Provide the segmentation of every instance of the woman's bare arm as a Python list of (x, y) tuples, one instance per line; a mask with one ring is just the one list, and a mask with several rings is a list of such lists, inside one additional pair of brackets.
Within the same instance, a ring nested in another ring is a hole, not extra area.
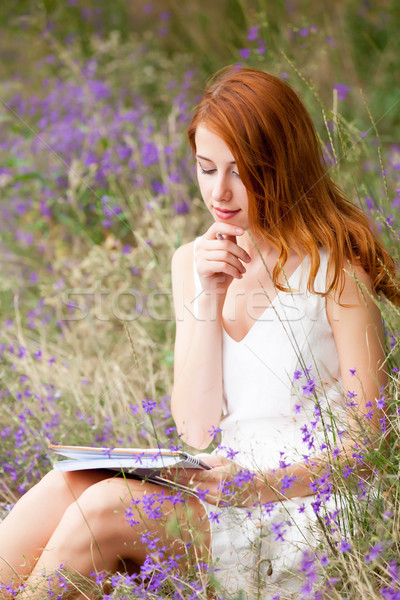
[[(345, 393), (350, 392), (354, 403), (357, 407), (355, 414), (363, 420), (367, 428), (369, 422), (378, 433), (380, 427), (379, 418), (381, 414), (376, 408), (376, 400), (379, 396), (381, 388), (387, 384), (387, 375), (384, 367), (385, 357), (383, 324), (380, 311), (374, 300), (376, 296), (372, 289), (370, 277), (361, 267), (351, 265), (347, 263), (345, 267), (345, 285), (339, 302), (338, 293), (332, 298), (327, 298), (327, 313), (332, 329), (338, 353), (343, 388)], [(355, 431), (358, 425), (350, 415), (351, 425)], [(371, 413), (371, 419), (364, 418), (367, 413)]]
[[(173, 293), (176, 318), (176, 330), (174, 360), (174, 383), (171, 400), (172, 413), (179, 433), (186, 443), (196, 448), (205, 448), (210, 444), (212, 427), (217, 427), (220, 420), (222, 409), (222, 360), (221, 337), (221, 321), (219, 313), (212, 317), (211, 297), (198, 298), (199, 316), (193, 315), (195, 292), (193, 282), (193, 243), (178, 249), (173, 257), (172, 266)], [(220, 308), (217, 304), (213, 310), (220, 312)]]
[[(174, 383), (171, 402), (172, 412), (178, 431), (185, 442), (196, 448), (204, 448), (208, 446), (213, 437), (213, 427), (217, 427), (221, 419), (223, 397), (222, 368), (222, 311), (227, 290), (234, 277), (240, 277), (243, 270), (241, 260), (247, 260), (247, 253), (235, 243), (235, 236), (245, 232), (230, 224), (214, 223), (199, 242), (197, 256), (197, 267), (203, 291), (197, 300), (198, 316), (194, 315), (194, 300), (195, 296), (193, 266), (193, 243), (183, 246), (176, 251), (172, 263), (172, 276), (174, 303), (176, 318), (176, 331), (174, 369)], [(216, 232), (221, 232), (227, 237), (223, 240), (216, 240)]]

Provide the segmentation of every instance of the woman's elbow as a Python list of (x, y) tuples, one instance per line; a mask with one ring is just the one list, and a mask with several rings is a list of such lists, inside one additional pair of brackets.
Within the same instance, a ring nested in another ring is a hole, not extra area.
[(212, 440), (210, 434), (199, 428), (189, 428), (184, 426), (180, 427), (177, 427), (179, 437), (184, 443), (198, 450), (203, 450), (207, 448), (210, 444)]

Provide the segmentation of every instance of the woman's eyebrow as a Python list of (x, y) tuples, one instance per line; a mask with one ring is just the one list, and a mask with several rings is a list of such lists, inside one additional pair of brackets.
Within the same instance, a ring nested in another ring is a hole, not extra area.
[[(196, 158), (197, 158), (210, 162), (214, 162), (214, 161), (210, 159), (200, 155), (196, 154)], [(233, 162), (232, 160), (229, 164), (233, 165), (237, 164), (236, 163), (235, 159)]]

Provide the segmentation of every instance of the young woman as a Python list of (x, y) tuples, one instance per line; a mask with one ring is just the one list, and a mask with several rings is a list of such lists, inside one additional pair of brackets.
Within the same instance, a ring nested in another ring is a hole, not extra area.
[(50, 473), (19, 501), (0, 527), (0, 552), (3, 582), (26, 576), (30, 592), (21, 592), (20, 598), (41, 599), (42, 571), (50, 574), (62, 566), (87, 576), (95, 570), (116, 570), (121, 560), (141, 565), (148, 551), (142, 533), (150, 531), (171, 554), (182, 554), (184, 546), (193, 560), (212, 559), (217, 566), (216, 575), (232, 593), (241, 588), (253, 599), (259, 586), (264, 590), (259, 597), (270, 598), (275, 585), (295, 591), (300, 586), (295, 571), (303, 552), (314, 541), (312, 527), (329, 495), (324, 487), (330, 463), (355, 465), (352, 446), (359, 441), (357, 429), (373, 441), (379, 431), (379, 417), (375, 402), (385, 382), (382, 322), (374, 298), (380, 292), (398, 304), (394, 265), (364, 214), (345, 197), (330, 179), (310, 117), (294, 91), (278, 78), (246, 67), (222, 70), (203, 96), (189, 128), (189, 140), (196, 157), (199, 187), (213, 222), (203, 236), (177, 250), (172, 263), (173, 288), (176, 316), (175, 366), (172, 411), (179, 432), (186, 443), (197, 449), (206, 449), (218, 429), (223, 432), (219, 451), (205, 457), (213, 469), (166, 474), (196, 489), (199, 496), (188, 495), (184, 505), (175, 503), (172, 496), (163, 503), (164, 520), (147, 518), (138, 504), (136, 522), (128, 524), (125, 509), (160, 487), (97, 472)]

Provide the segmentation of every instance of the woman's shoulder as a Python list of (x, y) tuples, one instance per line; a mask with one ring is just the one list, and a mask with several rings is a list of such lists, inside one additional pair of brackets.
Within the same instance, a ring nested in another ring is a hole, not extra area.
[(185, 282), (185, 288), (194, 286), (194, 252), (196, 240), (184, 244), (175, 250), (172, 258), (171, 269), (172, 281), (174, 287), (177, 284)]
[(371, 277), (362, 266), (345, 258), (343, 258), (339, 265), (341, 273), (343, 274), (342, 280), (335, 290), (334, 297), (336, 301), (342, 304), (362, 303), (366, 305), (366, 295), (371, 299), (378, 297), (373, 289), (373, 285)]
[(371, 277), (361, 265), (355, 261), (351, 261), (345, 256), (338, 256), (321, 246), (318, 250), (318, 254), (313, 256), (307, 255), (304, 260), (305, 268), (302, 272), (301, 287), (307, 290), (307, 297), (311, 296), (317, 301), (325, 302), (328, 315), (333, 306), (366, 304), (366, 298), (376, 298)]
[(174, 253), (172, 259), (172, 267), (173, 271), (176, 268), (181, 269), (188, 266), (188, 265), (193, 263), (194, 249), (196, 240), (184, 244), (177, 248)]
[(367, 292), (374, 295), (371, 276), (366, 271), (363, 266), (356, 261), (352, 261), (346, 256), (335, 257), (334, 252), (331, 256), (327, 248), (319, 247), (320, 265), (321, 270), (325, 272), (327, 282), (331, 282), (336, 270), (339, 276), (335, 287), (331, 295), (335, 297), (341, 296), (343, 291), (350, 295), (354, 295), (360, 292), (361, 287), (369, 291)]

